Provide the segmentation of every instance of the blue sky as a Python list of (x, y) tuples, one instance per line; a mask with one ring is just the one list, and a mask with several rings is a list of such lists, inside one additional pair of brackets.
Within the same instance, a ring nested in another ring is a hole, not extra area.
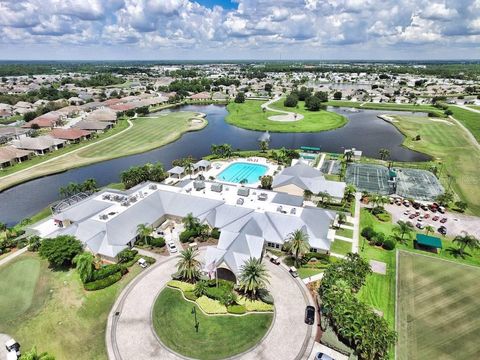
[(0, 59), (88, 59), (150, 59), (394, 59), (480, 59), (480, 0), (196, 0), (0, 0)]

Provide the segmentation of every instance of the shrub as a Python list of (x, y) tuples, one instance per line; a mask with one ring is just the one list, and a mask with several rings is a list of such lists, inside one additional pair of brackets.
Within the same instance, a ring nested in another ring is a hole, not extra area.
[(212, 299), (219, 300), (220, 300), (228, 294), (231, 293), (231, 289), (229, 289), (225, 287), (219, 286), (218, 288), (216, 287), (210, 287), (206, 288), (206, 290), (205, 295)]
[(29, 242), (26, 238), (22, 238), (18, 240), (17, 239), (16, 246), (19, 249), (23, 248), (29, 244)]
[(239, 315), (244, 314), (246, 313), (246, 309), (243, 305), (239, 305), (238, 304), (234, 305), (231, 305), (227, 307), (227, 309), (228, 313), (235, 314)]
[(383, 222), (390, 222), (391, 220), (391, 214), (386, 212), (384, 213), (376, 214), (377, 219)]
[(33, 236), (29, 238), (29, 244), (28, 251), (35, 252), (36, 252), (39, 250), (41, 243), (41, 238), (38, 236)]
[(195, 285), (190, 283), (185, 282), (176, 280), (172, 280), (167, 283), (168, 286), (182, 290), (184, 292), (189, 292), (194, 291), (195, 287)]
[(259, 290), (258, 291), (258, 296), (261, 301), (267, 304), (269, 304), (273, 305), (274, 304), (274, 300), (272, 295), (265, 289), (261, 289)]
[(207, 281), (201, 280), (195, 284), (194, 292), (197, 297), (199, 297), (205, 295), (206, 295), (209, 285), (208, 285)]
[(55, 238), (47, 238), (42, 241), (39, 250), (40, 257), (47, 259), (49, 262), (50, 266), (55, 267), (70, 266), (74, 257), (83, 252), (83, 246), (81, 242), (74, 237), (69, 235), (62, 235)]
[(122, 266), (118, 264), (112, 264), (104, 266), (98, 270), (94, 271), (92, 277), (92, 281), (95, 281), (103, 279), (112, 275), (118, 272), (120, 272), (124, 275), (127, 271), (127, 269)]
[(151, 238), (149, 242), (150, 245), (154, 247), (160, 248), (164, 247), (166, 243), (164, 238), (162, 237), (158, 237), (160, 238)]
[(105, 278), (95, 281), (90, 282), (85, 284), (84, 285), (85, 290), (89, 291), (93, 291), (103, 289), (108, 287), (119, 281), (122, 277), (122, 273), (121, 272), (117, 272)]
[(369, 226), (367, 227), (366, 227), (362, 230), (361, 235), (368, 240), (373, 239), (371, 238), (375, 236), (375, 232), (373, 228)]
[(306, 253), (303, 257), (303, 259), (307, 262), (315, 258), (316, 259), (320, 261), (329, 262), (330, 260), (330, 255), (322, 253), (312, 252), (308, 252), (310, 253)]
[(192, 242), (194, 238), (198, 235), (196, 231), (194, 230), (185, 230), (180, 234), (179, 238), (182, 243)]
[(186, 299), (190, 300), (191, 301), (196, 301), (198, 298), (196, 294), (195, 296), (195, 293), (191, 291), (187, 291), (183, 292), (183, 293)]
[(129, 248), (122, 250), (121, 252), (117, 254), (117, 258), (119, 263), (127, 263), (134, 259), (135, 257), (138, 253), (138, 251), (137, 250), (127, 249)]
[(215, 239), (219, 239), (220, 236), (220, 232), (218, 228), (213, 228), (211, 232), (210, 236)]
[(386, 239), (383, 244), (383, 248), (386, 250), (391, 250), (395, 249), (396, 244), (395, 243), (392, 239)]
[(196, 302), (198, 305), (205, 313), (210, 314), (226, 314), (227, 310), (226, 306), (222, 305), (219, 301), (211, 299), (206, 296), (202, 296), (197, 299)]
[(261, 301), (257, 300), (251, 300), (245, 297), (240, 297), (238, 301), (239, 304), (245, 306), (246, 310), (250, 312), (262, 311), (273, 311), (274, 308), (272, 304), (267, 304)]
[(382, 246), (386, 240), (385, 234), (381, 232), (378, 233), (377, 232), (371, 240), (378, 246)]

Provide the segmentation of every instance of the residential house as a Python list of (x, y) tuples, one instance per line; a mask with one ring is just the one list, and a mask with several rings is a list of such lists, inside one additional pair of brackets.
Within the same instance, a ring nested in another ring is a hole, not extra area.
[(75, 124), (74, 127), (82, 130), (86, 130), (91, 132), (102, 133), (113, 127), (113, 123), (108, 122), (94, 121), (88, 121), (84, 120)]
[(50, 135), (54, 138), (58, 139), (65, 140), (69, 143), (77, 143), (83, 140), (89, 139), (91, 136), (91, 132), (86, 130), (84, 130), (77, 128), (68, 128), (70, 129), (56, 128), (58, 129), (53, 129)]
[(4, 147), (0, 147), (0, 169), (10, 166), (14, 165), (16, 163), (20, 163), (24, 161), (29, 159), (33, 153), (33, 151), (25, 150), (18, 149), (13, 146), (6, 146)]
[(43, 155), (50, 152), (63, 148), (66, 141), (61, 139), (56, 139), (50, 136), (46, 135), (33, 138), (31, 137), (27, 137), (12, 141), (11, 144), (18, 149), (34, 151), (38, 155)]

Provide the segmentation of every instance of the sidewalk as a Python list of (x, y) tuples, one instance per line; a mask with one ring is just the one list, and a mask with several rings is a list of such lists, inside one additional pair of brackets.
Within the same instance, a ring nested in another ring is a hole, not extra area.
[(360, 229), (359, 231), (360, 223), (360, 214), (361, 204), (360, 206), (361, 193), (357, 192), (355, 195), (355, 211), (353, 221), (354, 227), (353, 232), (352, 253), (358, 253), (359, 249), (359, 243)]
[(4, 265), (5, 264), (14, 259), (20, 255), (28, 251), (28, 246), (25, 246), (25, 247), (10, 254), (1, 260), (0, 261), (0, 266)]

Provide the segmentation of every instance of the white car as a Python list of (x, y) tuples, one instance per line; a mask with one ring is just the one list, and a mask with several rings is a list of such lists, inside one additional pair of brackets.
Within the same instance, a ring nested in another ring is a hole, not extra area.
[(316, 354), (314, 360), (334, 360), (333, 358), (326, 354), (320, 352)]
[(171, 241), (170, 243), (169, 241), (167, 245), (170, 252), (171, 253), (176, 253), (178, 250), (175, 244)]

